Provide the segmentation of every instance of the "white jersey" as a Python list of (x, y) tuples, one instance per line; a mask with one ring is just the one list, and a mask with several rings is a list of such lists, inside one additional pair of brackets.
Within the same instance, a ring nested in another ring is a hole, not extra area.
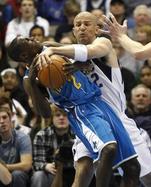
[[(94, 61), (98, 59), (96, 59), (92, 61), (93, 68), (92, 72), (88, 75), (89, 79), (97, 84), (101, 89), (102, 93), (101, 97), (110, 105), (117, 114), (121, 120), (130, 137), (131, 140), (138, 155), (138, 160), (141, 166), (141, 170), (140, 177), (144, 176), (149, 173), (151, 172), (151, 165), (147, 163), (151, 163), (151, 154), (144, 139), (141, 135), (140, 130), (138, 129), (134, 120), (127, 117), (125, 113), (126, 105), (126, 98), (124, 92), (124, 84), (123, 84), (121, 72), (119, 67), (115, 68), (110, 67), (103, 63)], [(75, 155), (74, 157), (76, 161), (86, 155), (89, 156), (88, 152), (82, 143), (82, 142), (77, 144), (77, 141), (74, 146), (75, 151)]]
[[(95, 64), (92, 61), (93, 65), (93, 69), (88, 75), (89, 79), (93, 82), (94, 82), (100, 87), (101, 87), (102, 96), (101, 96), (117, 113), (121, 112), (125, 112), (126, 106), (126, 98), (124, 92), (124, 83), (122, 79), (121, 71), (119, 67), (115, 68), (108, 67), (107, 65), (102, 65), (99, 67)], [(105, 70), (108, 69), (107, 71)], [(104, 69), (104, 73), (103, 71)]]

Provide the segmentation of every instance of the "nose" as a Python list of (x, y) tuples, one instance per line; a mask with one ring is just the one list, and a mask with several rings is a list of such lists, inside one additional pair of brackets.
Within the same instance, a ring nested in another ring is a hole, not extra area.
[(0, 118), (0, 127), (1, 125), (4, 121), (3, 118)]
[(85, 24), (81, 24), (80, 28), (81, 30), (85, 30), (86, 28)]

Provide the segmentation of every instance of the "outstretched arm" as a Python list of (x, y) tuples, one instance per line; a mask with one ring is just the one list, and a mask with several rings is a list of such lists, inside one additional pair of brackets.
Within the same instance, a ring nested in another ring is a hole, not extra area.
[(84, 61), (84, 62), (89, 59), (95, 58), (99, 58), (105, 56), (109, 54), (112, 48), (112, 45), (109, 39), (102, 37), (100, 38), (96, 38), (93, 42), (92, 44), (84, 45), (82, 44), (66, 45), (58, 47), (50, 47), (44, 50), (39, 56), (38, 63), (40, 68), (44, 65), (51, 62), (51, 59), (48, 57), (53, 54), (63, 55), (76, 60), (79, 61)]
[(118, 39), (119, 42), (124, 49), (133, 55), (138, 59), (147, 59), (151, 57), (151, 42), (144, 46), (139, 42), (135, 41), (128, 37), (126, 33), (127, 33), (127, 24), (126, 19), (123, 24), (124, 25), (120, 25), (116, 20), (115, 18), (111, 13), (110, 15), (110, 19), (105, 16), (104, 17), (104, 25), (107, 30), (101, 30), (102, 33), (108, 34), (112, 37)]

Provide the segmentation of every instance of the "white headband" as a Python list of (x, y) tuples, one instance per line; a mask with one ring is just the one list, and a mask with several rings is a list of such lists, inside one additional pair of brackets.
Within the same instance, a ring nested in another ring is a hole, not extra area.
[(10, 72), (16, 74), (16, 72), (17, 74), (16, 69), (12, 68), (6, 68), (8, 69), (4, 69), (1, 73), (1, 76), (3, 76), (8, 72)]

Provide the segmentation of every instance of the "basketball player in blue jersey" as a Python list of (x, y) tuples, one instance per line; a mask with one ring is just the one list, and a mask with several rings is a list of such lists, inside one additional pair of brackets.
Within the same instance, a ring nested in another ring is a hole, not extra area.
[[(89, 157), (93, 160), (101, 159), (97, 166), (97, 187), (101, 186), (105, 187), (109, 185), (109, 180), (111, 173), (112, 163), (116, 168), (120, 165), (123, 169), (124, 173), (123, 187), (125, 186), (134, 187), (138, 185), (139, 173), (139, 167), (134, 150), (122, 124), (113, 111), (100, 97), (100, 88), (93, 83), (91, 83), (85, 75), (78, 71), (77, 73), (73, 74), (71, 80), (66, 82), (59, 92), (55, 92), (49, 89), (48, 92), (52, 101), (69, 111), (69, 120), (74, 131), (87, 148), (89, 152)], [(8, 49), (9, 56), (15, 60), (27, 63), (32, 61), (38, 52), (38, 54), (42, 52), (39, 57), (30, 65), (28, 77), (25, 81), (25, 85), (32, 98), (34, 106), (39, 113), (45, 117), (49, 117), (51, 113), (48, 101), (41, 93), (36, 84), (36, 68), (42, 68), (45, 64), (46, 66), (49, 59), (49, 53), (54, 54), (50, 51), (53, 49), (57, 51), (56, 47), (45, 49), (42, 53), (43, 47), (38, 43), (31, 39), (27, 38), (17, 37), (10, 45)], [(69, 50), (76, 60), (78, 57), (80, 52), (84, 53), (84, 58), (87, 58), (87, 48), (83, 45), (77, 45), (73, 46), (68, 46), (64, 52)], [(91, 174), (82, 180), (74, 182), (73, 186), (78, 187), (83, 187), (88, 186), (93, 172), (93, 166)], [(85, 13), (87, 18), (86, 23), (89, 27), (95, 26), (92, 31), (97, 34), (97, 28), (95, 17), (90, 18), (88, 13)], [(92, 58), (98, 55), (98, 50), (95, 55), (96, 49), (90, 47), (89, 51), (91, 52), (88, 58)], [(102, 51), (101, 55), (103, 56), (107, 53), (107, 49), (106, 45), (101, 45), (99, 46)], [(109, 44), (109, 49), (111, 49), (111, 45), (109, 41), (106, 40), (106, 44)], [(116, 140), (117, 142), (117, 146), (116, 157), (114, 158), (116, 147)], [(80, 35), (84, 38), (84, 34)], [(65, 55), (70, 56), (66, 52)], [(62, 50), (62, 47), (57, 49)]]

